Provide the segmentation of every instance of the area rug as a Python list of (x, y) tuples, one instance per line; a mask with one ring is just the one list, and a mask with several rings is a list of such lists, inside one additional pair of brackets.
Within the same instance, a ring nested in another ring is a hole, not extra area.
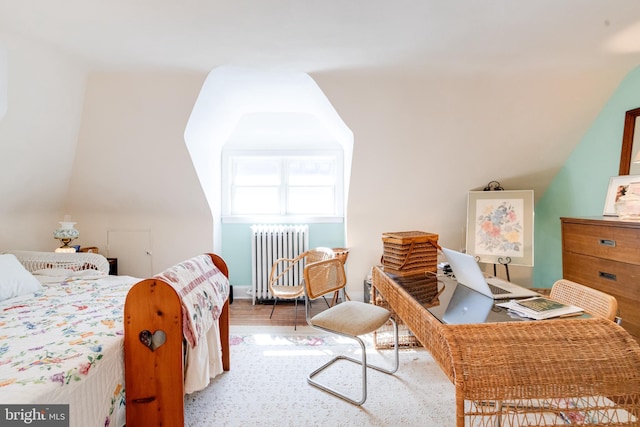
[[(189, 395), (185, 399), (185, 425), (193, 427), (208, 426), (413, 426), (448, 427), (455, 425), (455, 403), (454, 388), (427, 351), (421, 348), (400, 349), (400, 367), (396, 374), (388, 375), (369, 369), (367, 401), (361, 406), (355, 406), (307, 384), (306, 375), (330, 359), (336, 354), (349, 354), (359, 356), (360, 348), (355, 341), (331, 335), (326, 335), (305, 326), (295, 331), (290, 327), (263, 327), (240, 326), (231, 328), (231, 370), (215, 378), (205, 390)], [(350, 362), (339, 362), (333, 369), (316, 377), (342, 391), (359, 395), (361, 389), (360, 368)], [(367, 357), (370, 362), (390, 366), (393, 359), (391, 350), (375, 351), (371, 337), (367, 337)]]

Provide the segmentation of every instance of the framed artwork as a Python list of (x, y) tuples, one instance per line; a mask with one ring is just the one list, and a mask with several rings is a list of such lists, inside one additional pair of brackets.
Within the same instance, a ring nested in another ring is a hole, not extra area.
[(618, 199), (628, 193), (632, 192), (640, 195), (640, 175), (622, 175), (620, 176), (614, 176), (610, 178), (603, 214), (605, 216), (617, 216), (615, 209), (615, 204)]
[(505, 190), (503, 191), (472, 191), (468, 193), (466, 251), (477, 258), (480, 262), (498, 264), (533, 266), (533, 255), (534, 195), (533, 190)]

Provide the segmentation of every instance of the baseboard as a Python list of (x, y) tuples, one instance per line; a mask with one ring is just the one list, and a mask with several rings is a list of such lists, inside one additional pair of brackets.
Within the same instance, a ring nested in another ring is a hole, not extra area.
[(233, 288), (234, 295), (234, 299), (252, 299), (251, 291), (252, 287), (250, 286), (244, 286), (234, 285)]

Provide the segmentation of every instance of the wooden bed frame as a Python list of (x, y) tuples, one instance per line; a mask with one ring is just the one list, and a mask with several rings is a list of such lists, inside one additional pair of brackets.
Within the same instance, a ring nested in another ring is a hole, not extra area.
[[(181, 302), (175, 290), (167, 283), (158, 279), (152, 278), (143, 280), (132, 287), (127, 296), (124, 314), (124, 342), (126, 413), (127, 425), (132, 426), (152, 425), (157, 426), (184, 426), (184, 360), (185, 360)], [(226, 300), (219, 321), (219, 329), (221, 341), (223, 369), (227, 372), (230, 368), (229, 347), (229, 299)], [(208, 254), (221, 272), (228, 277), (228, 267), (220, 256), (213, 254)], [(141, 343), (140, 336), (141, 331), (149, 331), (155, 345), (148, 347)]]

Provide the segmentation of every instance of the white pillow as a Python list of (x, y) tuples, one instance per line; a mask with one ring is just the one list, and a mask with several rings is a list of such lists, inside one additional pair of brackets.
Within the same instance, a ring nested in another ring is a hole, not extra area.
[(0, 256), (0, 301), (35, 292), (41, 290), (42, 286), (38, 280), (30, 273), (29, 273), (13, 254), (4, 254)]

